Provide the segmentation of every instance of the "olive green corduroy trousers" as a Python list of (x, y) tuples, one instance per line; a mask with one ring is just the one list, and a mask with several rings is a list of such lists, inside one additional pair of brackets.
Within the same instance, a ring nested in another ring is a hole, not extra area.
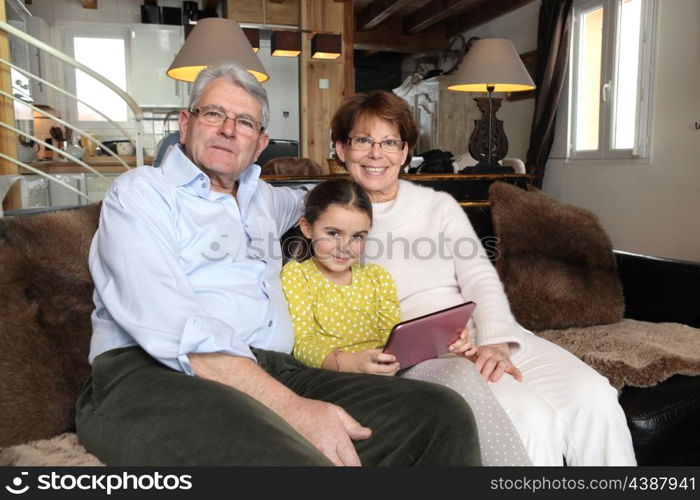
[[(137, 346), (105, 352), (94, 360), (92, 374), (77, 403), (76, 425), (80, 440), (85, 447), (108, 465), (180, 466), (185, 465), (216, 466), (268, 466), (331, 465), (325, 456), (275, 413), (242, 392), (218, 383), (187, 375), (163, 366)], [(277, 380), (303, 397), (331, 402), (342, 407), (359, 422), (374, 431), (369, 439), (353, 442), (364, 466), (448, 465), (481, 465), (475, 421), (470, 409), (458, 394), (444, 387), (402, 378), (342, 373), (306, 367), (289, 355), (270, 351), (253, 350), (260, 366)]]

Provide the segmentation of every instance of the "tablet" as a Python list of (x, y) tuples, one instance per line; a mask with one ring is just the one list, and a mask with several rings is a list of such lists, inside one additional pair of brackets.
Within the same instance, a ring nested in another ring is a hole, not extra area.
[(436, 358), (449, 352), (448, 347), (458, 339), (461, 331), (466, 325), (476, 306), (475, 302), (468, 302), (419, 317), (398, 323), (392, 330), (383, 351), (394, 355), (400, 363), (400, 369), (408, 368), (424, 360)]

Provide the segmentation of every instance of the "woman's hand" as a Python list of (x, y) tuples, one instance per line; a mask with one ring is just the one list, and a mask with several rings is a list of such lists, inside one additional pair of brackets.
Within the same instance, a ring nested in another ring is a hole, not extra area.
[(466, 357), (470, 357), (476, 354), (477, 350), (473, 343), (471, 341), (469, 337), (467, 328), (465, 327), (461, 332), (457, 341), (450, 345), (449, 348), (450, 352)]
[(470, 358), (474, 361), (477, 369), (486, 381), (498, 382), (504, 373), (511, 374), (517, 381), (522, 381), (522, 375), (519, 369), (514, 366), (510, 359), (510, 349), (508, 344), (491, 344), (477, 347), (475, 355)]
[(342, 352), (337, 353), (337, 359), (339, 371), (382, 375), (393, 376), (399, 369), (399, 365), (394, 355), (383, 353), (381, 349), (369, 349), (355, 353)]

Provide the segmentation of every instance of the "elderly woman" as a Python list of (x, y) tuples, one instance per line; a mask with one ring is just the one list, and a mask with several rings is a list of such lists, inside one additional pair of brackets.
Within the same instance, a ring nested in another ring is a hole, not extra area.
[[(500, 416), (484, 394), (495, 397), (512, 421), (534, 465), (561, 465), (564, 456), (568, 465), (635, 465), (631, 438), (615, 391), (605, 378), (567, 351), (525, 330), (514, 319), (501, 283), (464, 211), (451, 196), (398, 178), (401, 169), (409, 163), (418, 134), (410, 109), (402, 99), (390, 93), (377, 91), (367, 95), (357, 95), (346, 100), (337, 111), (332, 122), (332, 135), (338, 160), (367, 192), (373, 204), (374, 219), (372, 232), (366, 246), (366, 261), (380, 264), (391, 273), (397, 284), (402, 319), (408, 319), (471, 300), (478, 304), (467, 329), (478, 348), (472, 362), (463, 358), (444, 358), (423, 363), (402, 373), (406, 376), (450, 385), (465, 397), (474, 411), (481, 440), (504, 429), (491, 423)], [(467, 237), (478, 249), (472, 257), (459, 257), (468, 252), (451, 250), (448, 245)]]

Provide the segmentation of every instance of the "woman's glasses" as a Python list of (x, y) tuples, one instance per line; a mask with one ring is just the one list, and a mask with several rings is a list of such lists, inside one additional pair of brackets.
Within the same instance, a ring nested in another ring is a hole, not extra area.
[(363, 151), (369, 151), (375, 144), (379, 144), (381, 149), (385, 152), (390, 153), (398, 153), (404, 148), (405, 141), (394, 139), (386, 139), (379, 141), (373, 141), (371, 138), (363, 136), (354, 136), (348, 138), (348, 144), (353, 149)]

